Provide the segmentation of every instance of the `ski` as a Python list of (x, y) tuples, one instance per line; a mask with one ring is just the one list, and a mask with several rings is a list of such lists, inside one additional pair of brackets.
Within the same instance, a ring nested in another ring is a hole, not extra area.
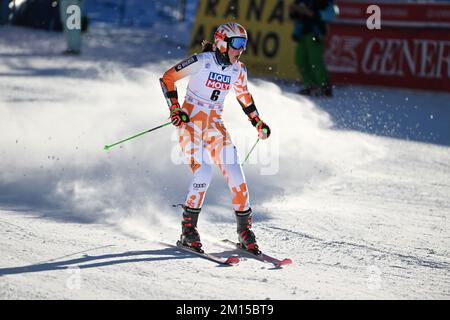
[(176, 245), (169, 244), (167, 243), (161, 242), (163, 245), (182, 250), (193, 254), (210, 261), (217, 263), (221, 265), (233, 266), (237, 265), (240, 261), (239, 257), (232, 256), (227, 258), (221, 258), (209, 253), (196, 251), (197, 250), (182, 245), (180, 241), (177, 241)]
[(269, 263), (273, 265), (277, 268), (281, 268), (283, 266), (287, 265), (292, 264), (292, 260), (288, 258), (281, 260), (278, 259), (263, 253), (259, 254), (257, 254), (251, 251), (245, 249), (239, 244), (227, 239), (223, 240), (224, 243), (232, 245), (237, 249), (241, 251), (246, 253), (252, 257), (262, 262), (264, 262)]

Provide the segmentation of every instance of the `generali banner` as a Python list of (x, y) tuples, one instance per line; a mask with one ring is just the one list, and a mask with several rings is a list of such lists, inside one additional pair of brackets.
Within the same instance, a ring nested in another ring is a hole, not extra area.
[[(329, 26), (324, 59), (331, 76), (333, 83), (346, 83), (380, 85), (422, 89), (450, 91), (450, 4), (395, 3), (334, 0), (339, 9), (339, 15)], [(249, 43), (243, 59), (248, 67), (250, 75), (256, 75), (291, 80), (301, 80), (295, 61), (296, 42), (291, 39), (293, 23), (290, 19), (288, 9), (293, 0), (200, 0), (196, 19), (193, 27), (190, 49), (191, 53), (201, 51), (201, 40), (206, 39), (211, 40), (217, 26), (228, 21), (235, 21), (245, 26), (249, 36)], [(380, 9), (380, 29), (371, 30), (365, 25), (371, 14), (366, 11), (369, 6), (376, 4)]]
[(340, 13), (338, 17), (331, 25), (327, 40), (327, 49), (325, 55), (325, 61), (335, 83), (356, 83), (436, 90), (450, 91), (450, 4), (380, 3), (381, 23), (381, 29), (368, 30), (366, 22), (370, 14), (366, 13), (369, 3), (363, 2), (337, 1)]

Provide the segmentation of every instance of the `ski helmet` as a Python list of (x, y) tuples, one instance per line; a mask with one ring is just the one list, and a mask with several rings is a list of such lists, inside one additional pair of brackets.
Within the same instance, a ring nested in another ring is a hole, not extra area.
[(229, 22), (219, 26), (214, 34), (214, 49), (218, 51), (225, 56), (228, 51), (228, 45), (238, 50), (243, 48), (245, 51), (246, 47), (248, 38), (247, 33), (244, 27), (237, 23), (233, 22)]

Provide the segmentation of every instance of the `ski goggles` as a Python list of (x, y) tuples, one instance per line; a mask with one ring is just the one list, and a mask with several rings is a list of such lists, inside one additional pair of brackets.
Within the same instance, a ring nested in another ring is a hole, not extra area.
[(237, 50), (244, 49), (245, 51), (247, 43), (247, 39), (242, 37), (234, 37), (228, 39), (228, 42), (232, 48)]
[(235, 37), (229, 38), (227, 37), (223, 34), (217, 32), (213, 35), (218, 38), (230, 44), (230, 46), (236, 50), (244, 49), (245, 51), (247, 43), (247, 38), (241, 37)]

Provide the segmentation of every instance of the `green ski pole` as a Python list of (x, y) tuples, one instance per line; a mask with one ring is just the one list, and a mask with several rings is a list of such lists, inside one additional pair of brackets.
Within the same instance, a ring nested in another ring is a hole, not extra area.
[(145, 134), (161, 128), (166, 126), (172, 123), (173, 122), (169, 122), (151, 129), (145, 131), (130, 137), (110, 145), (106, 145), (104, 146), (104, 150), (107, 150), (111, 148), (112, 147), (130, 140), (136, 138)]
[[(258, 138), (251, 149), (248, 153), (246, 157), (242, 163), (241, 164), (242, 167), (246, 161), (247, 161), (251, 154), (254, 149), (260, 140), (260, 138)], [(263, 133), (266, 134), (267, 132), (267, 130), (265, 129), (263, 129)]]
[(253, 150), (256, 146), (260, 139), (259, 137), (251, 149), (242, 163), (241, 166), (245, 165), (244, 164), (248, 159)]

